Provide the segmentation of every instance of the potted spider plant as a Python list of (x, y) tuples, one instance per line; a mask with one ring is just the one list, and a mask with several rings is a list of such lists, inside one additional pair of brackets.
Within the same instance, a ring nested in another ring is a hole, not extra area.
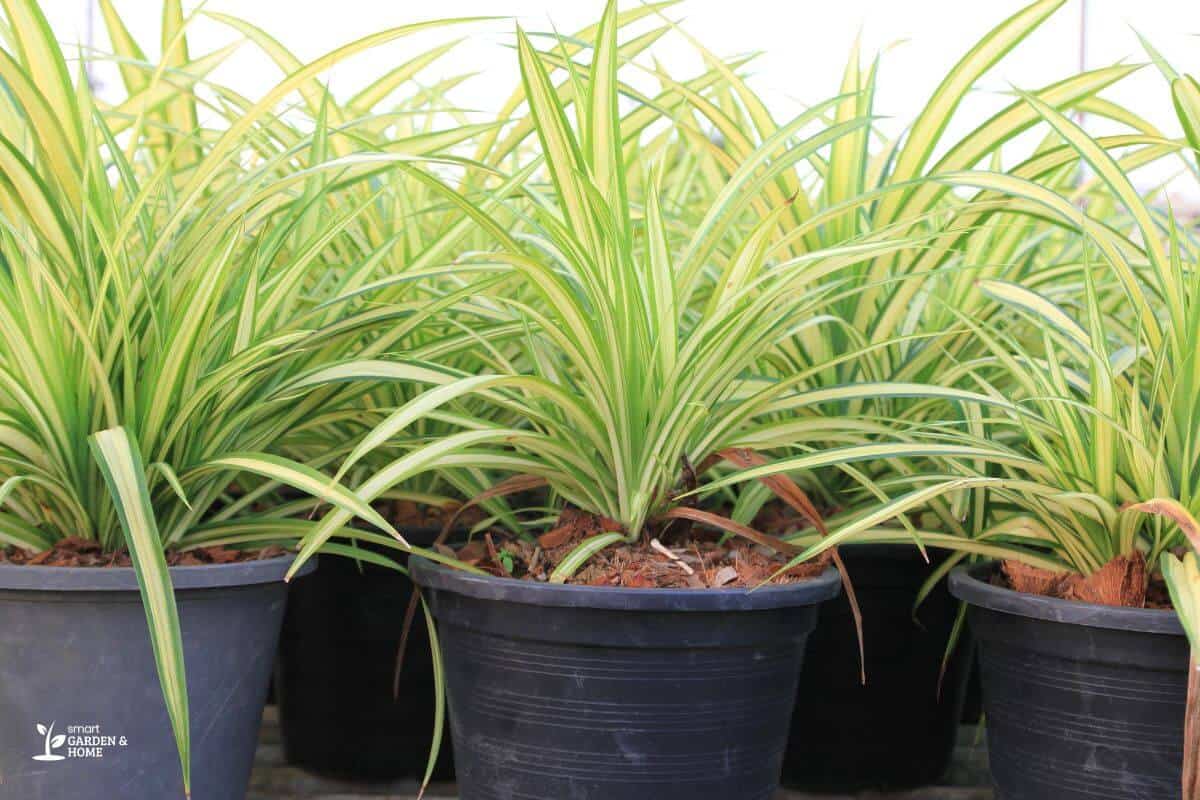
[[(322, 571), (290, 588), (275, 679), (284, 753), (288, 763), (350, 779), (385, 780), (425, 773), (430, 728), (435, 716), (434, 665), (423, 618), (415, 613), (406, 556), (359, 541), (354, 545), (390, 559), (384, 564), (355, 558), (323, 560)], [(464, 226), (462, 215), (411, 211), (442, 202), (418, 176), (397, 177), (357, 225), (357, 239), (382, 245), (405, 241), (431, 243), (417, 254), (399, 249), (379, 260), (380, 279), (346, 281), (338, 287), (353, 294), (369, 288), (370, 303), (439, 303), (439, 294), (455, 292), (453, 275), (440, 276), (415, 299), (403, 295), (413, 284), (406, 274), (458, 250), (483, 249), (493, 242), (485, 226)], [(487, 490), (478, 471), (467, 467), (420, 474), (380, 496), (381, 508), (395, 510), (397, 500), (405, 507), (428, 509), (414, 516), (384, 512), (414, 546), (429, 547), (445, 533), (457, 541), (468, 533), (458, 518), (453, 531), (443, 532), (440, 510), (462, 504), (458, 497), (476, 497)], [(466, 164), (461, 195), (487, 196), (485, 181), (497, 175), (497, 166), (514, 159), (535, 130), (522, 118), (503, 136), (496, 135), (500, 125), (459, 126), (478, 141), (475, 165)], [(420, 91), (405, 102), (395, 124), (357, 133), (383, 151), (430, 135), (416, 126), (449, 105), (438, 95)], [(627, 114), (623, 123), (645, 128), (660, 114), (679, 107), (688, 94), (712, 86), (716, 69), (656, 96), (654, 114)], [(353, 426), (373, 425), (383, 413), (411, 399), (412, 384), (393, 382), (374, 388)], [(285, 69), (294, 61), (283, 45), (243, 21), (220, 17), (255, 41)], [(331, 115), (347, 121), (365, 115), (365, 103), (382, 98), (379, 81)], [(450, 779), (453, 773), (447, 733), (439, 736), (437, 761), (427, 777)], [(508, 511), (501, 496), (483, 502), (488, 516), (516, 531), (521, 525)], [(409, 432), (428, 440), (457, 428), (433, 419), (422, 419)], [(627, 58), (660, 38), (667, 25), (627, 43), (622, 52)], [(560, 44), (563, 53), (576, 54), (596, 31), (591, 25)], [(658, 7), (648, 6), (618, 13), (618, 25), (624, 26), (656, 13)], [(509, 317), (486, 334), (491, 342), (524, 328)], [(379, 451), (356, 466), (352, 474), (370, 474), (389, 453)], [(518, 89), (499, 116), (516, 120), (525, 94)], [(411, 75), (416, 65), (429, 63), (424, 55), (396, 69), (389, 77)], [(427, 335), (440, 361), (447, 358), (446, 338)], [(454, 365), (466, 373), (484, 369), (460, 358)], [(338, 430), (329, 450), (357, 435)], [(314, 115), (331, 110), (328, 99), (309, 108)], [(421, 348), (410, 343), (405, 348), (420, 357)], [(472, 336), (478, 336), (479, 320), (472, 321)], [(442, 143), (451, 143), (448, 132), (438, 135)]]
[(258, 101), (216, 106), (229, 115), (223, 128), (199, 126), (197, 84), (229, 51), (191, 59), (179, 2), (164, 3), (163, 63), (149, 64), (108, 3), (102, 4), (130, 97), (116, 106), (100, 106), (82, 73), (75, 79), (41, 11), (33, 0), (7, 0), (0, 137), (0, 313), (7, 331), (0, 348), (0, 670), (4, 678), (0, 765), (5, 792), (24, 798), (119, 796), (232, 799), (244, 797), (286, 596), (283, 576), (295, 560), (285, 552), (313, 523), (272, 515), (270, 507), (281, 485), (351, 509), (389, 531), (387, 520), (317, 471), (325, 455), (296, 433), (308, 420), (353, 399), (336, 386), (280, 393), (291, 378), (359, 350), (361, 341), (337, 329), (338, 309), (313, 307), (308, 294), (315, 254), (340, 235), (361, 209), (338, 193), (387, 169), (379, 160), (320, 159), (312, 132), (276, 152), (257, 147), (279, 129), (278, 104), (345, 56), (429, 25), (381, 32), (301, 66)]
[[(1172, 576), (1172, 552), (1182, 544), (1196, 510), (1196, 457), (1190, 442), (1200, 395), (1193, 372), (1200, 296), (1195, 247), (1140, 197), (1120, 162), (1069, 119), (1035, 98), (1025, 98), (1065, 143), (1052, 149), (1082, 160), (1123, 209), (1114, 222), (1096, 220), (1061, 195), (1021, 176), (978, 171), (943, 176), (950, 183), (982, 189), (981, 202), (1009, 200), (1011, 210), (1060, 224), (1082, 240), (1081, 258), (1055, 281), (1036, 288), (1000, 280), (982, 280), (978, 287), (1005, 310), (983, 324), (961, 317), (986, 350), (942, 375), (951, 384), (961, 381), (983, 396), (990, 413), (964, 428), (946, 428), (943, 437), (981, 448), (979, 459), (945, 461), (939, 471), (976, 481), (983, 498), (974, 510), (984, 522), (954, 548), (993, 560), (956, 567), (949, 580), (952, 593), (969, 604), (970, 626), (980, 646), (990, 765), (998, 794), (1033, 798), (1140, 797), (1196, 797), (1183, 766), (1189, 648), (1179, 618), (1171, 609), (1161, 572)], [(1172, 152), (1178, 145), (1149, 133), (1119, 137), (1119, 144)]]
[[(720, 514), (701, 482), (720, 461), (748, 467), (767, 459), (749, 446), (750, 423), (796, 387), (762, 373), (764, 355), (799, 326), (813, 324), (824, 293), (814, 282), (872, 256), (909, 247), (911, 241), (882, 232), (795, 258), (780, 258), (773, 244), (787, 203), (771, 212), (744, 238), (735, 227), (756, 204), (763, 184), (856, 125), (796, 137), (780, 160), (777, 145), (819, 119), (819, 108), (748, 158), (690, 235), (676, 235), (652, 177), (640, 210), (629, 201), (625, 135), (636, 138), (617, 113), (619, 47), (616, 5), (610, 3), (597, 30), (590, 63), (539, 51), (518, 31), (519, 63), (547, 186), (533, 176), (505, 201), (530, 227), (518, 240), (493, 224), (499, 248), (457, 257), (455, 275), (480, 274), (478, 291), (449, 312), (466, 320), (484, 312), (519, 322), (518, 332), (487, 341), (493, 370), (469, 375), (437, 360), (357, 360), (311, 374), (305, 383), (388, 379), (433, 384), (370, 432), (341, 463), (339, 481), (366, 455), (388, 442), (404, 452), (354, 488), (364, 503), (423, 470), (464, 465), (511, 474), (507, 487), (545, 483), (560, 507), (557, 523), (535, 537), (484, 537), (453, 553), (415, 548), (410, 570), (426, 601), (446, 682), (461, 796), (750, 798), (770, 795), (777, 783), (805, 639), (815, 620), (815, 605), (836, 593), (840, 577), (823, 562), (796, 563), (797, 547)], [(461, 430), (431, 443), (407, 433), (412, 424), (434, 413), (456, 421)], [(301, 547), (301, 561), (347, 523), (346, 509), (331, 509)], [(821, 518), (794, 481), (779, 475), (767, 484), (815, 525)], [(879, 456), (878, 447), (853, 447), (812, 456), (812, 468)], [(508, 412), (494, 419), (464, 411), (458, 401), (468, 397)], [(909, 507), (895, 502), (878, 511), (886, 519)], [(556, 86), (547, 68), (559, 64), (568, 77)], [(580, 124), (573, 130), (564, 109), (572, 103)]]

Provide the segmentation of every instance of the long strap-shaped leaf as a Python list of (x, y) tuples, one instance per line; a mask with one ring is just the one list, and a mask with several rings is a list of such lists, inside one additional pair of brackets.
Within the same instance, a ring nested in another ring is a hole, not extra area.
[[(891, 177), (893, 181), (904, 181), (918, 175), (933, 153), (954, 113), (976, 81), (1060, 7), (1064, 0), (1037, 0), (1014, 14), (987, 34), (949, 71), (912, 126), (897, 157)], [(877, 215), (877, 223), (884, 224), (892, 220), (903, 199), (902, 195), (890, 195), (882, 200)]]
[(1192, 148), (1200, 150), (1200, 85), (1192, 76), (1183, 76), (1172, 81), (1172, 94), (1177, 113), (1187, 139)]
[[(759, 480), (789, 506), (809, 520), (821, 537), (828, 536), (829, 532), (822, 517), (804, 491), (785, 472), (775, 475), (763, 476)], [(860, 657), (860, 681), (866, 684), (865, 643), (862, 614), (852, 580), (837, 548), (833, 548), (830, 552), (839, 573), (851, 610), (855, 625)], [(727, 448), (718, 454), (742, 469), (769, 464), (769, 459), (760, 453), (742, 448)], [(918, 538), (916, 543), (924, 555), (924, 549)]]
[(185, 794), (190, 798), (190, 744), (187, 687), (179, 621), (172, 585), (147, 488), (143, 461), (133, 436), (122, 427), (99, 431), (88, 441), (104, 476), (122, 525), (139, 585), (161, 686), (179, 751)]

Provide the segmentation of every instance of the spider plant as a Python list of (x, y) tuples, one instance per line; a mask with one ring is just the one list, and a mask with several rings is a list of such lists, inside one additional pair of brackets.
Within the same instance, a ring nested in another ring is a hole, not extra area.
[[(1138, 503), (1168, 501), (1196, 514), (1197, 495), (1193, 425), (1198, 394), (1193, 371), (1198, 327), (1196, 250), (1171, 227), (1164, 231), (1111, 152), (1059, 112), (1029, 95), (1026, 100), (1096, 175), (1133, 221), (1136, 239), (1093, 217), (1053, 190), (1022, 176), (977, 170), (940, 176), (942, 181), (983, 190), (981, 202), (1007, 196), (1008, 212), (1038, 216), (1075, 233), (1084, 243), (1084, 261), (1060, 275), (1057, 287), (1041, 290), (995, 278), (980, 281), (978, 289), (1005, 310), (985, 326), (958, 313), (958, 319), (984, 347), (979, 356), (953, 364), (940, 375), (943, 385), (966, 387), (974, 397), (962, 401), (987, 411), (964, 429), (958, 422), (926, 432), (929, 439), (978, 448), (979, 458), (944, 460), (940, 473), (914, 479), (936, 493), (955, 491), (964, 478), (986, 488), (987, 503), (974, 509), (987, 523), (972, 537), (939, 539), (938, 544), (990, 556), (1014, 559), (1045, 568), (1091, 574), (1116, 557), (1145, 550), (1151, 561), (1182, 542), (1177, 529), (1147, 522)], [(1124, 140), (1173, 150), (1178, 144), (1146, 134)], [(946, 397), (932, 388), (915, 392), (926, 397)], [(738, 477), (744, 480), (769, 471), (764, 468)]]
[[(362, 210), (320, 254), (320, 277), (305, 294), (313, 307), (349, 308), (361, 333), (363, 354), (396, 348), (416, 353), (426, 337), (423, 309), (437, 305), (456, 289), (452, 275), (418, 288), (402, 280), (391, 293), (373, 291), (379, 281), (393, 280), (454, 248), (475, 249), (489, 242), (487, 231), (466, 222), (453, 194), (468, 196), (480, 190), (471, 182), (495, 180), (499, 171), (467, 164), (454, 190), (426, 173), (400, 169), (370, 182), (359, 181), (330, 195), (328, 201), (310, 206), (305, 213), (314, 218), (344, 204), (362, 203)], [(259, 146), (280, 152), (311, 146), (310, 161), (318, 162), (364, 152), (415, 157), (448, 152), (503, 124), (497, 121), (471, 125), (466, 114), (452, 104), (447, 93), (467, 76), (448, 76), (427, 87), (416, 81), (462, 41), (456, 39), (397, 65), (343, 102), (331, 96), (314, 77), (300, 92), (307, 126), (291, 121), (271, 127), (272, 140)], [(305, 421), (291, 438), (313, 452), (334, 453), (358, 437), (413, 393), (412, 385), (390, 382), (363, 388), (357, 401)], [(476, 496), (489, 482), (477, 469), (465, 468), (418, 474), (380, 499), (407, 500), (444, 509), (457, 503), (462, 495)], [(208, 15), (243, 34), (286, 74), (304, 66), (299, 58), (268, 32), (230, 15)], [(451, 430), (444, 422), (424, 419), (414, 433), (429, 440)], [(275, 514), (308, 514), (315, 503), (311, 498), (278, 505)], [(471, 350), (460, 347), (445, 355), (466, 371), (474, 369)], [(485, 503), (511, 524), (511, 517), (498, 498)], [(358, 468), (359, 475), (376, 467), (378, 459), (367, 459)], [(314, 178), (327, 184), (339, 179), (330, 172)], [(379, 334), (384, 322), (395, 322), (386, 335)], [(317, 131), (309, 146), (305, 126)], [(370, 300), (358, 306), (362, 294)]]
[[(1009, 413), (1000, 425), (1015, 425), (1040, 466), (1033, 474), (1019, 476), (1004, 498), (1015, 504), (1014, 514), (997, 524), (1022, 530), (1015, 542), (1048, 546), (1067, 568), (1088, 575), (1114, 558), (1145, 547), (1150, 562), (1182, 542), (1178, 528), (1149, 523), (1139, 514), (1145, 502), (1168, 502), (1194, 516), (1198, 509), (1194, 431), (1198, 387), (1193, 366), (1200, 313), (1195, 250), (1173, 226), (1164, 231), (1111, 155), (1069, 120), (1042, 106), (1039, 110), (1123, 204), (1137, 226), (1137, 244), (1028, 184), (1002, 182), (997, 188), (1037, 203), (1082, 232), (1105, 269), (1098, 279), (1086, 267), (1079, 278), (1084, 294), (1067, 307), (1025, 287), (994, 282), (981, 287), (1043, 330), (1041, 337), (979, 332), (1002, 369), (1002, 379), (1021, 402), (1019, 415)], [(1101, 308), (1099, 283), (1120, 294), (1121, 306), (1107, 313)]]
[[(612, 528), (583, 542), (553, 577), (563, 581), (591, 555), (616, 542), (638, 540), (654, 525), (681, 518), (703, 521), (762, 542), (784, 545), (716, 514), (688, 507), (678, 499), (693, 468), (704, 470), (739, 446), (749, 423), (790, 387), (761, 374), (761, 360), (779, 341), (819, 321), (815, 312), (828, 294), (846, 289), (829, 277), (865, 259), (911, 247), (911, 240), (883, 232), (788, 259), (768, 259), (782, 219), (792, 211), (786, 201), (770, 211), (723, 261), (720, 273), (702, 299), (687, 292), (688, 264), (700, 267), (762, 189), (750, 176), (777, 154), (782, 135), (751, 155), (691, 235), (673, 240), (657, 189), (648, 189), (640, 215), (629, 201), (630, 173), (638, 167), (652, 172), (646, 183), (655, 187), (654, 165), (631, 164), (624, 158), (622, 119), (618, 112), (618, 13), (610, 2), (598, 29), (590, 66), (538, 52), (525, 32), (518, 31), (518, 56), (531, 120), (549, 186), (527, 181), (519, 198), (505, 201), (531, 228), (518, 239), (501, 235), (499, 250), (461, 256), (456, 271), (479, 274), (478, 295), (454, 310), (467, 314), (480, 307), (503, 308), (521, 320), (520, 359), (496, 359), (493, 372), (469, 376), (448, 366), (401, 359), (353, 362), (311, 374), (301, 384), (342, 380), (393, 379), (433, 384), (367, 435), (341, 464), (339, 478), (383, 442), (401, 441), (412, 423), (469, 394), (509, 413), (512, 425), (459, 414), (460, 432), (432, 443), (412, 442), (409, 451), (354, 489), (366, 503), (419, 470), (467, 463), (545, 480), (563, 501), (610, 520)], [(795, 143), (783, 163), (792, 163), (867, 123), (822, 129)], [(331, 509), (301, 549), (301, 562), (347, 522), (349, 509)], [(550, 72), (559, 63), (579, 121), (573, 130)], [(828, 455), (828, 463), (871, 455), (858, 451)], [(795, 123), (794, 131), (815, 120), (817, 112)]]
[[(776, 148), (776, 160), (750, 174), (766, 189), (752, 200), (755, 214), (742, 216), (730, 236), (746, 236), (753, 222), (765, 215), (768, 196), (791, 197), (791, 213), (782, 217), (771, 257), (791, 259), (817, 248), (838, 246), (882, 229), (923, 237), (924, 246), (864, 260), (852, 270), (855, 291), (834, 292), (821, 310), (826, 323), (806, 327), (768, 356), (769, 373), (805, 392), (776, 403), (774, 420), (759, 425), (753, 438), (758, 448), (807, 452), (890, 437), (898, 425), (914, 427), (948, 412), (944, 399), (913, 395), (912, 387), (937, 381), (947, 359), (970, 359), (981, 345), (947, 308), (986, 320), (999, 305), (973, 288), (979, 278), (994, 277), (1048, 283), (1078, 259), (1078, 253), (1054, 240), (1055, 228), (1036, 218), (997, 214), (1001, 203), (963, 200), (938, 176), (981, 164), (1000, 165), (1004, 147), (1042, 121), (1035, 109), (1020, 97), (959, 139), (948, 140), (946, 129), (974, 85), (1001, 59), (1062, 6), (1061, 2), (1043, 0), (1025, 7), (989, 32), (955, 65), (900, 141), (890, 143), (855, 121), (871, 119), (878, 61), (864, 68), (856, 48), (848, 62), (838, 96), (824, 108), (831, 126), (855, 126), (830, 145), (799, 160), (795, 168), (778, 169), (794, 123), (779, 124), (735, 69), (725, 65), (715, 100), (694, 99), (694, 115), (721, 134), (720, 148), (693, 132), (688, 145), (715, 162), (709, 171), (740, 173), (755, 148)], [(910, 474), (923, 467), (916, 460), (896, 459), (795, 475), (827, 507), (846, 507), (849, 515), (872, 511), (887, 496), (876, 483), (892, 473)], [(1149, 125), (1097, 96), (1136, 68), (1120, 65), (1083, 73), (1042, 87), (1032, 94), (1058, 109), (1085, 109), (1143, 132)], [(1049, 140), (1031, 158), (1011, 168), (1012, 173), (1070, 193), (1077, 174), (1070, 150)], [(734, 518), (747, 523), (771, 493), (761, 484), (740, 491)], [(1163, 145), (1125, 137), (1113, 137), (1106, 143), (1137, 145), (1123, 160), (1130, 168), (1164, 153)], [(942, 527), (960, 535), (965, 495), (951, 508), (937, 498), (930, 501)], [(719, 267), (695, 262), (685, 267), (700, 298), (720, 273)], [(726, 250), (714, 247), (701, 252), (719, 264)], [(721, 62), (695, 42), (709, 64)], [(831, 279), (846, 281), (849, 271)]]
[[(355, 194), (363, 183), (387, 175), (401, 157), (326, 158), (311, 134), (292, 147), (265, 154), (256, 142), (278, 126), (277, 105), (338, 61), (378, 44), (443, 24), (437, 21), (379, 32), (302, 65), (219, 129), (203, 129), (195, 122), (197, 76), (183, 77), (188, 65), (179, 2), (165, 3), (165, 62), (147, 66), (128, 37), (114, 36), (127, 58), (124, 71), (134, 95), (115, 109), (100, 106), (82, 73), (72, 80), (67, 60), (34, 0), (4, 0), (6, 48), (0, 52), (0, 75), (8, 89), (0, 132), (0, 317), (9, 333), (0, 344), (0, 544), (40, 551), (71, 535), (96, 540), (107, 551), (127, 546), (137, 572), (159, 676), (180, 756), (185, 788), (190, 785), (187, 691), (177, 614), (164, 552), (241, 539), (288, 542), (302, 536), (312, 525), (259, 513), (251, 500), (267, 486), (285, 484), (350, 510), (395, 534), (378, 512), (320, 475), (321, 457), (289, 438), (304, 421), (353, 398), (341, 386), (326, 386), (302, 393), (279, 391), (294, 377), (361, 349), (355, 326), (338, 326), (338, 308), (316, 308), (307, 301), (318, 256), (359, 217), (365, 204)], [(306, 454), (307, 463), (282, 460), (279, 452)], [(123, 30), (105, 4), (110, 30)], [(326, 204), (337, 210), (321, 215), (306, 213)]]
[[(430, 63), (432, 56), (423, 55), (399, 67), (341, 106), (314, 90), (307, 92), (309, 113), (338, 124), (329, 140), (385, 152), (410, 152), (412, 144), (448, 146), (476, 137), (474, 159), (458, 163), (457, 195), (447, 195), (443, 186), (421, 172), (393, 174), (387, 187), (355, 221), (354, 233), (335, 244), (352, 248), (375, 247), (371, 269), (344, 271), (341, 262), (368, 263), (361, 253), (330, 249), (327, 294), (352, 305), (361, 301), (368, 345), (363, 353), (381, 353), (401, 339), (396, 329), (379, 338), (379, 325), (401, 314), (452, 301), (468, 287), (459, 270), (441, 268), (445, 260), (464, 252), (488, 249), (498, 240), (512, 244), (512, 237), (498, 234), (522, 228), (524, 211), (511, 210), (495, 199), (516, 191), (541, 161), (530, 145), (536, 130), (530, 116), (518, 113), (526, 98), (523, 86), (504, 104), (497, 121), (469, 126), (460, 111), (441, 103), (442, 90), (418, 93), (391, 111), (371, 106), (385, 97), (398, 78)], [(477, 342), (487, 340), (487, 359), (511, 367), (524, 356), (515, 340), (527, 329), (518, 312), (484, 302), (473, 305), (468, 318), (437, 335), (428, 323), (408, 332), (402, 349), (413, 358), (433, 358), (466, 374), (486, 371)], [(690, 81), (668, 87), (620, 119), (623, 146), (637, 147), (641, 133), (685, 103), (688, 95), (714, 85), (721, 74), (715, 68)], [(449, 484), (458, 495), (479, 496), (489, 481), (483, 472), (470, 464), (415, 473), (381, 497), (415, 497), (430, 501), (448, 499), (437, 495)], [(327, 430), (339, 444), (355, 437), (353, 431), (378, 421), (380, 415), (410, 399), (418, 384), (400, 380), (378, 383), (365, 393), (362, 412), (340, 414), (340, 422), (352, 430)], [(298, 62), (284, 46), (259, 29), (235, 18), (213, 15), (246, 35), (285, 70)], [(415, 422), (408, 432), (413, 440), (432, 441), (459, 428), (457, 423), (432, 413)], [(586, 49), (598, 26), (591, 25), (566, 38), (557, 39), (549, 59), (569, 58)], [(670, 29), (665, 24), (631, 38), (617, 49), (622, 61), (642, 53)], [(670, 2), (614, 13), (618, 31), (662, 11)], [(372, 473), (391, 455), (380, 448), (354, 465), (351, 479)], [(448, 132), (431, 131), (435, 116), (453, 114), (459, 125)], [(483, 503), (513, 528), (516, 523), (495, 495)], [(573, 83), (557, 87), (558, 99), (567, 109), (576, 101)], [(476, 407), (475, 412), (496, 419), (497, 409)], [(432, 268), (436, 274), (416, 280)]]

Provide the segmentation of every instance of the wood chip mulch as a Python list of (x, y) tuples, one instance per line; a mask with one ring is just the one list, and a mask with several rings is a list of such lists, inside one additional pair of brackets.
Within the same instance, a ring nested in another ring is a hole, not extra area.
[[(811, 578), (823, 572), (830, 564), (830, 555), (801, 564), (776, 576), (788, 559), (769, 549), (732, 536), (723, 541), (719, 532), (679, 525), (684, 534), (674, 539), (669, 526), (652, 538), (643, 537), (636, 542), (613, 545), (597, 553), (567, 582), (580, 585), (638, 588), (753, 588), (763, 583), (788, 584)], [(621, 530), (615, 522), (571, 508), (565, 508), (554, 527), (535, 540), (499, 539), (489, 533), (452, 552), (457, 558), (495, 574), (545, 582), (560, 562), (585, 538), (607, 531)]]
[[(131, 567), (132, 561), (126, 548), (106, 552), (98, 541), (75, 537), (61, 539), (50, 549), (35, 553), (12, 547), (0, 549), (0, 563), (27, 566), (83, 567), (101, 568), (112, 567)], [(285, 552), (282, 548), (275, 546), (258, 549), (235, 549), (217, 546), (181, 550), (168, 550), (165, 555), (168, 566), (195, 566), (253, 561), (283, 556)]]

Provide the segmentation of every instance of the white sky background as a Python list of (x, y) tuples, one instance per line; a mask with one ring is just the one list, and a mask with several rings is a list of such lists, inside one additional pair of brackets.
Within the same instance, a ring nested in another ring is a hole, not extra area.
[[(920, 110), (947, 70), (989, 29), (1025, 5), (1023, 0), (841, 0), (833, 4), (785, 0), (685, 0), (667, 13), (714, 52), (725, 57), (761, 50), (750, 68), (754, 83), (779, 119), (836, 93), (842, 69), (857, 34), (866, 56), (883, 51), (875, 113), (891, 118), (879, 124), (893, 135)], [(528, 30), (572, 32), (598, 19), (603, 0), (207, 0), (204, 9), (237, 15), (267, 30), (305, 61), (373, 31), (426, 19), (478, 15), (515, 15)], [(519, 80), (512, 43), (513, 19), (464, 26), (457, 31), (401, 40), (337, 66), (328, 78), (336, 95), (350, 94), (380, 73), (438, 42), (469, 33), (472, 37), (424, 74), (427, 79), (465, 72), (480, 72), (456, 92), (460, 106), (494, 113)], [(1088, 68), (1147, 60), (1132, 29), (1143, 32), (1180, 71), (1200, 75), (1200, 2), (1185, 0), (1087, 0), (1086, 61)], [(1070, 75), (1080, 67), (1081, 0), (1072, 0), (1001, 63), (955, 117), (962, 133), (1004, 105), (1009, 87), (1032, 89)], [(1166, 84), (1153, 66), (1148, 66), (1104, 95), (1146, 117), (1169, 135), (1179, 135)], [(213, 78), (252, 96), (272, 86), (281, 75), (267, 59), (245, 45)], [(69, 43), (87, 41), (88, 8), (95, 0), (40, 0), (60, 38)], [(131, 32), (148, 51), (157, 46), (160, 0), (113, 0)], [(674, 75), (694, 74), (701, 62), (680, 37), (668, 36), (652, 50)], [(212, 20), (200, 19), (188, 30), (193, 57), (237, 39), (237, 35)], [(1190, 181), (1178, 181), (1170, 187), (1178, 199), (1200, 204), (1200, 190)], [(98, 12), (94, 12), (94, 40), (102, 50), (107, 42)], [(1171, 167), (1139, 178), (1146, 187), (1170, 176)], [(188, 12), (200, 4), (184, 0)], [(115, 77), (105, 82), (115, 90)]]

